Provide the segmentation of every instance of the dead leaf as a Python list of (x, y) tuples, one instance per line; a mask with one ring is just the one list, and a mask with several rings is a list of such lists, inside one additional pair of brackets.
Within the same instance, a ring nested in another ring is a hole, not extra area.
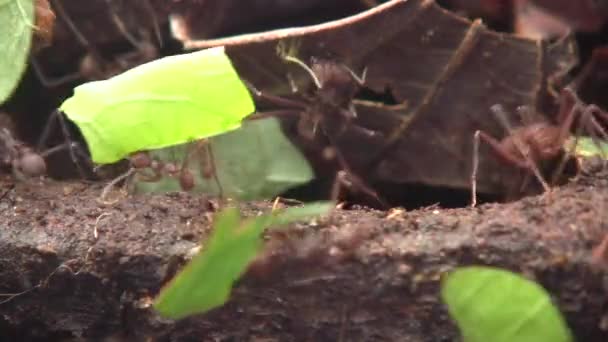
[[(601, 28), (608, 18), (608, 2), (604, 1), (590, 0), (579, 0), (575, 1), (569, 0), (529, 0), (537, 5), (544, 8), (549, 12), (562, 19), (575, 31), (588, 32), (593, 32), (597, 31)], [(528, 0), (517, 0), (520, 2), (524, 2)]]
[[(408, 102), (407, 110), (395, 111), (382, 106), (356, 106), (358, 116), (354, 124), (377, 133), (372, 137), (362, 135), (356, 130), (347, 130), (336, 139), (338, 146), (354, 169), (371, 183), (412, 184), (468, 189), (471, 169), (473, 131), (481, 129), (500, 139), (506, 132), (490, 113), (490, 106), (500, 103), (512, 113), (511, 122), (518, 123), (515, 107), (524, 105), (540, 109), (553, 100), (546, 90), (550, 87), (549, 77), (569, 69), (576, 61), (572, 40), (566, 39), (553, 46), (538, 41), (495, 32), (487, 29), (479, 21), (471, 22), (445, 10), (428, 0), (393, 0), (362, 13), (343, 19), (314, 26), (278, 30), (223, 39), (184, 42), (187, 47), (196, 48), (225, 45), (241, 76), (262, 91), (278, 95), (291, 94), (289, 73), (301, 89), (307, 89), (311, 79), (300, 68), (289, 66), (281, 61), (275, 52), (278, 42), (298, 42), (298, 58), (307, 62), (312, 57), (330, 57), (347, 65), (357, 73), (367, 67), (366, 88), (376, 94), (390, 93), (397, 103)], [(513, 184), (516, 172), (497, 162), (493, 155), (488, 159), (482, 154), (478, 189), (483, 193), (502, 194)]]

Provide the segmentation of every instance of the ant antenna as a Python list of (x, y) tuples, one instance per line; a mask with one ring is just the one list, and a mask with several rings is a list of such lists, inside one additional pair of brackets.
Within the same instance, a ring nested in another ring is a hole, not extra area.
[(144, 3), (145, 8), (149, 13), (152, 20), (153, 29), (157, 39), (160, 47), (162, 47), (164, 44), (160, 28), (156, 14), (149, 0), (145, 0)]
[(297, 50), (297, 45), (294, 44), (287, 49), (285, 41), (280, 41), (277, 45), (276, 50), (277, 48), (277, 55), (281, 58), (289, 62), (294, 63), (298, 65), (306, 71), (311, 77), (318, 89), (322, 89), (322, 84), (317, 77), (311, 68), (299, 59), (293, 56), (295, 53), (296, 48)]
[(120, 175), (108, 183), (104, 188), (98, 200), (100, 202), (103, 204), (112, 204), (116, 202), (117, 201), (110, 201), (106, 200), (107, 197), (112, 188), (121, 181), (128, 178), (133, 175), (136, 171), (136, 169), (132, 167), (128, 170), (128, 171), (121, 175)]
[(343, 64), (342, 66), (348, 71), (356, 82), (361, 86), (365, 84), (368, 68), (366, 67), (364, 68), (362, 73), (361, 76), (356, 75), (355, 72), (345, 65)]
[(508, 132), (513, 138), (515, 144), (519, 151), (528, 163), (534, 174), (541, 184), (546, 192), (550, 192), (551, 189), (546, 181), (542, 175), (535, 161), (530, 157), (529, 152), (525, 145), (517, 135), (513, 134), (513, 129), (508, 120), (506, 111), (503, 106), (499, 104), (495, 104), (490, 108), (493, 113), (502, 125), (506, 128)]

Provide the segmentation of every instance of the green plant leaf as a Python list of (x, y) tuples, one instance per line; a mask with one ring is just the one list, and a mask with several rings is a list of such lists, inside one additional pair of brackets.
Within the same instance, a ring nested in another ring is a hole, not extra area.
[[(244, 121), (242, 128), (209, 139), (208, 143), (212, 152), (216, 175), (221, 185), (221, 195), (241, 200), (247, 200), (271, 198), (291, 187), (309, 182), (314, 176), (312, 169), (303, 155), (289, 140), (284, 134), (276, 117), (264, 119)], [(188, 167), (195, 177), (195, 188), (191, 191), (220, 196), (220, 191), (215, 178), (205, 174), (205, 169), (209, 164), (209, 155), (204, 148), (190, 155)], [(156, 182), (144, 182), (135, 178), (133, 185), (135, 193), (165, 192), (181, 190), (177, 179), (166, 177)], [(186, 154), (187, 145), (179, 145), (149, 152), (152, 157), (163, 162), (171, 162), (181, 166)]]
[(240, 79), (222, 47), (167, 57), (143, 64), (107, 80), (86, 83), (75, 88), (75, 94), (59, 107), (80, 129), (87, 143), (94, 162), (101, 164), (116, 162), (134, 152), (161, 148), (217, 135), (240, 127), (242, 118), (254, 111), (253, 101), (246, 87)]
[(33, 0), (0, 0), (0, 52), (0, 104), (6, 101), (13, 93), (26, 69), (28, 56), (30, 51), (34, 22), (34, 5)]
[[(579, 137), (576, 145), (575, 154), (579, 156), (586, 157), (598, 156), (606, 158), (608, 155), (608, 141), (598, 141), (594, 142), (592, 138), (586, 137)], [(569, 139), (566, 144), (566, 149), (569, 150), (574, 142), (574, 139)]]
[(443, 300), (448, 306), (448, 310), (459, 326), (465, 342), (560, 342), (573, 341), (572, 336), (560, 312), (553, 304), (549, 295), (541, 286), (518, 275), (505, 270), (488, 267), (473, 267), (460, 268), (452, 272), (443, 279), (441, 292)]
[(325, 203), (310, 204), (301, 208), (291, 208), (278, 212), (247, 219), (242, 221), (236, 208), (228, 208), (217, 215), (213, 232), (204, 245), (202, 250), (192, 260), (161, 292), (155, 302), (155, 308), (162, 316), (174, 319), (180, 319), (190, 315), (205, 312), (223, 305), (229, 298), (232, 287), (261, 249), (262, 245), (261, 235), (265, 229), (273, 225), (284, 224), (308, 217), (325, 214), (333, 207), (333, 203)]

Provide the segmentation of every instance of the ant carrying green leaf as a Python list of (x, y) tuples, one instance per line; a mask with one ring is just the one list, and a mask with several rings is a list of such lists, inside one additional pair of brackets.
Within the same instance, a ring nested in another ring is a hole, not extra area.
[[(74, 95), (65, 101), (51, 117), (52, 122), (58, 121), (66, 138), (71, 137), (65, 121), (73, 123), (84, 138), (92, 163), (100, 165), (115, 163), (138, 152), (164, 148), (210, 137), (239, 128), (244, 117), (254, 111), (253, 100), (225, 53), (222, 46), (197, 52), (163, 58), (139, 66), (106, 80), (86, 83), (76, 87)], [(70, 148), (72, 158), (78, 166), (75, 149)]]

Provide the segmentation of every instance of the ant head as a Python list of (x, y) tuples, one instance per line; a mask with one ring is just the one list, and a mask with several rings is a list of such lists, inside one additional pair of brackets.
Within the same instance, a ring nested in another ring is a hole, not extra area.
[(132, 166), (137, 169), (141, 169), (151, 167), (152, 163), (152, 159), (150, 157), (148, 153), (141, 151), (132, 154), (129, 159), (131, 163)]
[(320, 85), (320, 89), (318, 89), (318, 94), (322, 102), (334, 105), (338, 107), (346, 107), (352, 101), (359, 89), (361, 81), (357, 78), (353, 72), (345, 66), (332, 61), (314, 58), (312, 60), (311, 69), (319, 81)]

